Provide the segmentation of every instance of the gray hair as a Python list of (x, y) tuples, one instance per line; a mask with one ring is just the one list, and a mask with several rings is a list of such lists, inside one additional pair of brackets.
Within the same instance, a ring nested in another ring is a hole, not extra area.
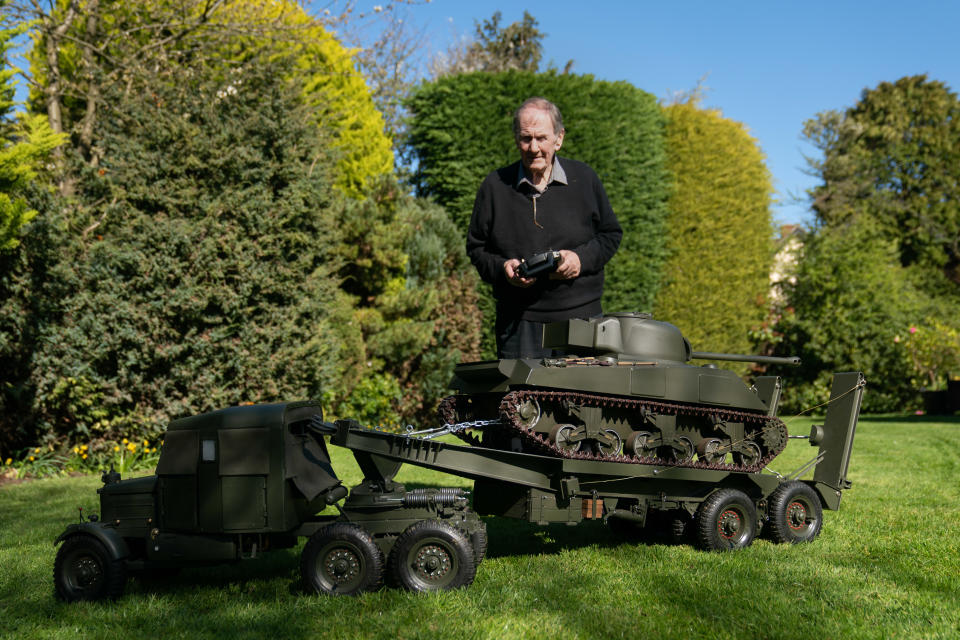
[(537, 96), (526, 99), (514, 113), (513, 120), (513, 131), (516, 139), (519, 137), (520, 127), (519, 117), (521, 112), (528, 108), (535, 108), (541, 110), (546, 111), (549, 115), (553, 124), (554, 134), (559, 135), (564, 129), (562, 120), (562, 116), (559, 109), (555, 104), (544, 98)]

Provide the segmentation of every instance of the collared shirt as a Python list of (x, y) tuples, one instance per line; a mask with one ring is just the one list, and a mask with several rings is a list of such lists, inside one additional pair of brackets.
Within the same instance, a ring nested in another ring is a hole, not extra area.
[[(527, 193), (532, 190), (531, 197), (537, 197), (542, 193), (526, 176), (522, 162), (519, 166), (517, 180), (514, 187), (519, 191)], [(560, 184), (567, 185), (568, 183), (566, 174), (559, 160), (558, 156), (555, 155), (552, 165), (551, 178), (544, 190), (555, 182)]]
[(546, 192), (550, 185), (555, 183), (564, 185), (568, 184), (566, 173), (560, 164), (558, 156), (555, 155), (552, 164), (551, 177), (547, 184), (542, 191), (535, 186), (526, 176), (522, 162), (519, 164), (517, 181), (515, 185), (517, 191), (529, 197), (533, 205), (532, 210), (534, 224), (539, 228), (543, 228), (541, 224), (537, 219), (537, 199)]

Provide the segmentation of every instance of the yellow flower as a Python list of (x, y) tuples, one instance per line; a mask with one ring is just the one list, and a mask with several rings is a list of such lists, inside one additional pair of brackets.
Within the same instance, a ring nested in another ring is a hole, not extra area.
[(29, 459), (29, 461), (34, 461), (35, 459), (35, 457), (34, 456), (30, 456)]
[(75, 454), (79, 454), (80, 450), (79, 447), (74, 446), (73, 451)]
[(114, 452), (119, 452), (120, 450), (120, 449), (119, 445), (115, 445), (113, 449)]
[(88, 456), (85, 452), (83, 455), (82, 453), (82, 459), (86, 460)]
[(143, 440), (143, 445), (144, 447), (148, 447), (149, 445), (149, 441), (147, 440)]
[(122, 444), (128, 444), (128, 442), (129, 442), (127, 438), (125, 438), (122, 440)]
[(88, 449), (88, 445), (83, 445), (79, 448), (83, 451), (86, 451)]
[(5, 462), (5, 464), (9, 466), (10, 465), (12, 464), (12, 458), (7, 458)]
[(34, 453), (40, 453), (41, 449), (41, 447), (40, 449), (39, 447), (34, 450)]
[(126, 448), (130, 451), (133, 452), (135, 452), (137, 447), (136, 444), (132, 443), (129, 443)]

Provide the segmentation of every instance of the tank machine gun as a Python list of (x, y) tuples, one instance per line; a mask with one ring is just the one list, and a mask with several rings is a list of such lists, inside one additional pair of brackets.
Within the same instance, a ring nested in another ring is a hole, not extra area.
[[(787, 440), (775, 415), (781, 382), (775, 377), (760, 378), (752, 389), (718, 369), (684, 364), (697, 356), (674, 327), (637, 314), (616, 314), (591, 323), (570, 322), (550, 327), (547, 339), (571, 352), (555, 359), (467, 363), (456, 368), (460, 395), (442, 404), (443, 424), (430, 432), (458, 433), (474, 446), (366, 429), (353, 420), (324, 421), (320, 405), (309, 403), (240, 406), (176, 420), (169, 427), (155, 476), (125, 480), (108, 473), (100, 490), (100, 515), (69, 525), (59, 537), (54, 574), (57, 596), (68, 601), (120, 597), (128, 573), (255, 559), (270, 550), (294, 547), (299, 538), (307, 538), (299, 565), (306, 590), (351, 595), (380, 586), (385, 575), (408, 590), (433, 591), (470, 585), (487, 548), (485, 526), (478, 514), (518, 518), (540, 524), (600, 519), (628, 532), (658, 526), (664, 519), (684, 525), (700, 548), (725, 551), (750, 545), (761, 526), (775, 541), (793, 543), (814, 540), (823, 524), (823, 509), (839, 509), (865, 382), (861, 373), (836, 373), (825, 421), (807, 436), (819, 455), (789, 477), (760, 472)], [(472, 509), (466, 492), (456, 487), (407, 490), (393, 479), (405, 462), (474, 480)], [(326, 442), (351, 449), (365, 478), (348, 491), (330, 464)], [(796, 480), (815, 464), (813, 480)], [(757, 442), (759, 455), (741, 442)], [(720, 440), (717, 446), (703, 446), (703, 440)], [(320, 512), (333, 504), (338, 513)]]

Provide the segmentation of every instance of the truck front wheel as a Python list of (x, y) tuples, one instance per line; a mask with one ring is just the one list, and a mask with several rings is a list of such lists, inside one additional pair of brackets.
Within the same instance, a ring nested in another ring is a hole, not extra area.
[(104, 545), (92, 536), (80, 534), (69, 537), (63, 542), (56, 556), (54, 570), (54, 578), (56, 593), (59, 598), (67, 602), (86, 600), (116, 599), (122, 595), (126, 579), (126, 569), (123, 561), (112, 558)]
[(382, 582), (384, 561), (382, 553), (368, 532), (357, 525), (346, 523), (334, 523), (314, 533), (304, 547), (301, 558), (301, 573), (304, 586), (307, 590), (332, 595), (353, 595), (378, 588)]

